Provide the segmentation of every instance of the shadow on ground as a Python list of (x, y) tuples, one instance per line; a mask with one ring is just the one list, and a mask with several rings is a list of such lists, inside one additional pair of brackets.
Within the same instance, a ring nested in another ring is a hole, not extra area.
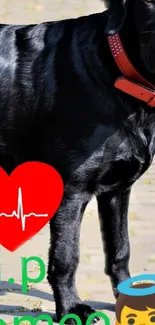
[[(35, 288), (25, 293), (22, 292), (22, 287), (19, 283), (10, 284), (6, 281), (1, 281), (0, 286), (0, 296), (5, 295), (7, 295), (7, 292), (12, 292), (16, 295), (20, 294), (25, 295), (29, 297), (34, 297), (39, 298), (53, 302), (54, 302), (54, 299), (52, 294), (35, 289)], [(54, 314), (43, 310), (41, 311), (34, 311), (28, 308), (25, 308), (25, 306), (11, 305), (0, 305), (0, 314), (5, 314), (13, 316), (11, 317), (16, 317), (31, 316), (35, 318), (39, 316), (40, 315), (49, 315), (56, 322), (56, 318)], [(98, 301), (91, 301), (87, 300), (89, 301), (84, 301), (84, 302), (92, 307), (97, 310), (105, 310), (114, 312), (115, 310), (115, 305), (110, 303), (106, 303)]]

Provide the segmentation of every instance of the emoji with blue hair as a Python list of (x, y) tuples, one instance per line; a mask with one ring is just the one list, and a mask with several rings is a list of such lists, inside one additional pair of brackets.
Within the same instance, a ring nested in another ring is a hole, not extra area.
[(145, 274), (128, 279), (120, 283), (117, 288), (119, 295), (117, 299), (116, 306), (116, 325), (155, 325), (155, 275), (151, 275)]

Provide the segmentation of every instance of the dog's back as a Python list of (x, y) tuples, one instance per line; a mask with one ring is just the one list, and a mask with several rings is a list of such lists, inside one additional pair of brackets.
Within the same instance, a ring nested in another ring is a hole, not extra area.
[[(108, 63), (107, 46), (103, 32), (107, 14), (96, 14), (89, 16), (57, 22), (44, 23), (37, 25), (20, 26), (0, 25), (0, 139), (0, 156), (8, 161), (6, 168), (9, 172), (18, 164), (26, 160), (43, 160), (55, 166), (64, 176), (68, 167), (74, 170), (98, 148), (98, 141), (93, 140), (100, 131), (102, 122), (107, 125), (114, 120), (113, 112), (105, 107), (109, 105), (108, 90), (109, 74), (104, 61)], [(110, 128), (102, 137), (100, 145), (109, 133)], [(98, 123), (100, 127), (96, 129)]]

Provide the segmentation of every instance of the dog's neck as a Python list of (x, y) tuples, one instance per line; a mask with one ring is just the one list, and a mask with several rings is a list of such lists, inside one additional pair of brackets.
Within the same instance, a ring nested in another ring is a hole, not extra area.
[(147, 71), (146, 67), (143, 62), (140, 55), (140, 50), (139, 41), (137, 33), (136, 28), (133, 22), (132, 11), (133, 10), (128, 10), (128, 14), (124, 25), (120, 33), (120, 36), (125, 50), (127, 54), (129, 59), (139, 73), (150, 82), (155, 85), (155, 74), (152, 74)]

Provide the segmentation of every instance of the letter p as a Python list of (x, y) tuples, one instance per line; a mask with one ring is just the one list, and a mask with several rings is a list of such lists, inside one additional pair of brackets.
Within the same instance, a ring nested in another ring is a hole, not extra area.
[[(45, 275), (45, 265), (42, 259), (36, 256), (32, 256), (28, 258), (24, 257), (22, 259), (22, 292), (25, 293), (29, 290), (28, 289), (27, 287), (29, 282), (32, 283), (39, 283), (44, 279)], [(40, 273), (37, 278), (30, 278), (28, 275), (28, 271), (27, 266), (29, 261), (35, 261), (39, 264), (40, 268)]]

